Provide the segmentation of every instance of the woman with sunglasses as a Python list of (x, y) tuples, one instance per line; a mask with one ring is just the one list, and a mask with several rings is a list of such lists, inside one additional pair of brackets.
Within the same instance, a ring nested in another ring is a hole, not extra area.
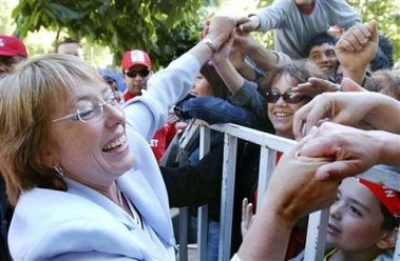
[(285, 138), (294, 139), (293, 130), (292, 132), (294, 113), (313, 98), (303, 95), (294, 96), (291, 89), (299, 84), (306, 83), (310, 77), (314, 77), (324, 79), (325, 77), (324, 73), (315, 65), (305, 60), (301, 60), (299, 61), (293, 61), (274, 69), (267, 73), (266, 78), (260, 85), (260, 89), (264, 90), (266, 100), (268, 104), (267, 106), (268, 116), (275, 130), (275, 134)]
[[(274, 127), (276, 135), (284, 138), (291, 139), (295, 138), (292, 130), (295, 112), (312, 99), (312, 97), (296, 95), (295, 97), (292, 93), (292, 88), (302, 83), (306, 83), (310, 77), (320, 78), (324, 79), (325, 75), (316, 65), (306, 60), (300, 60), (298, 61), (292, 61), (277, 67), (268, 72), (264, 81), (260, 85), (261, 92), (265, 94), (265, 98), (267, 102), (267, 109), (268, 117)], [(286, 254), (285, 260), (289, 259), (297, 255), (304, 247), (307, 228), (307, 219), (303, 217), (294, 227), (291, 234), (289, 243)], [(255, 207), (257, 198), (252, 195), (256, 195), (258, 179), (253, 179), (253, 194), (249, 194), (249, 200)], [(277, 163), (280, 159), (281, 153), (277, 153), (276, 157)], [(259, 165), (258, 160), (252, 160), (255, 166)], [(244, 167), (241, 171), (246, 171), (248, 167)], [(257, 150), (253, 155), (259, 153)]]

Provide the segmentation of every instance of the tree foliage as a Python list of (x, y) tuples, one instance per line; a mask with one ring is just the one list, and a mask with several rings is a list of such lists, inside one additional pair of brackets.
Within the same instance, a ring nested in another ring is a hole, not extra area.
[(393, 45), (395, 51), (394, 55), (395, 60), (400, 60), (400, 1), (390, 1), (368, 0), (347, 0), (361, 15), (363, 21), (368, 22), (375, 19), (378, 23), (380, 33), (381, 33), (388, 37)]
[[(391, 1), (371, 0), (346, 0), (356, 10), (360, 13), (362, 19), (365, 23), (375, 19), (378, 23), (380, 32), (387, 36), (394, 47), (394, 60), (400, 60), (400, 0)], [(270, 48), (273, 48), (273, 43), (272, 34), (268, 34), (259, 38)], [(274, 0), (261, 0), (258, 7), (265, 7), (271, 4)], [(321, 0), (324, 1), (335, 1), (333, 0)]]
[(41, 1), (31, 0), (20, 0), (12, 15), (17, 24), (17, 30), (15, 34), (22, 38), (26, 36), (28, 32), (38, 31), (41, 27), (58, 32), (65, 31), (71, 36), (77, 39), (85, 38), (90, 43), (95, 43), (109, 47), (115, 55), (115, 61), (119, 61), (124, 50), (141, 49), (148, 51), (155, 64), (164, 66), (170, 61), (184, 52), (197, 41), (198, 10), (204, 4), (204, 0), (194, 0), (190, 1), (178, 0), (134, 0), (130, 1), (120, 0), (87, 0), (83, 1), (69, 0), (45, 0)]
[[(223, 0), (193, 0), (189, 1), (181, 0), (86, 0), (82, 1), (70, 0), (20, 0), (12, 15), (17, 25), (16, 35), (23, 38), (30, 32), (35, 32), (42, 27), (57, 32), (64, 32), (73, 37), (79, 39), (84, 38), (89, 44), (93, 43), (109, 47), (115, 55), (115, 61), (118, 66), (123, 51), (135, 48), (145, 50), (149, 52), (155, 65), (165, 66), (172, 60), (186, 51), (198, 40), (199, 24), (207, 15), (209, 5), (220, 5)], [(400, 59), (400, 9), (398, 1), (360, 0), (347, 0), (362, 16), (363, 21), (377, 20), (381, 32), (388, 36), (395, 48), (395, 59)], [(265, 42), (267, 47), (272, 48), (273, 44), (272, 32), (265, 34), (258, 34), (257, 39)], [(259, 0), (259, 7), (264, 7), (271, 4), (274, 0)], [(325, 1), (335, 1), (333, 0), (321, 0)]]

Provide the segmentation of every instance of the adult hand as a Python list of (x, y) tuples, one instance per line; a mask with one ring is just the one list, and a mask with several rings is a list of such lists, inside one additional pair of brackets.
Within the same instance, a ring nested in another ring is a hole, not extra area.
[[(294, 149), (282, 156), (271, 178), (266, 192), (265, 199), (269, 198), (269, 202), (274, 201), (274, 208), (281, 218), (287, 221), (291, 221), (293, 225), (301, 218), (317, 210), (327, 208), (334, 202), (339, 184), (337, 181), (320, 181), (315, 178), (315, 174), (318, 169), (330, 162), (331, 158), (325, 157), (307, 157), (300, 153), (303, 147), (309, 140), (312, 136), (305, 138), (296, 145)], [(258, 211), (258, 216), (263, 214)]]
[(336, 55), (342, 67), (344, 76), (354, 78), (355, 81), (361, 83), (368, 65), (373, 58), (375, 57), (378, 46), (378, 36), (377, 23), (372, 21), (366, 25), (360, 24), (356, 24), (346, 31), (338, 41), (335, 46)]
[(335, 181), (320, 181), (315, 179), (315, 170), (327, 161), (323, 158), (315, 159), (299, 156), (299, 150), (309, 138), (305, 138), (300, 142), (290, 151), (282, 156), (269, 182), (268, 187), (256, 216), (238, 252), (238, 256), (244, 260), (283, 260), (285, 255), (291, 232), (295, 224), (304, 216), (316, 210), (326, 208), (332, 204), (336, 198), (339, 182)]
[(316, 178), (319, 180), (340, 180), (344, 178), (360, 174), (364, 172), (371, 167), (378, 163), (382, 151), (379, 149), (381, 144), (379, 139), (374, 139), (371, 132), (330, 122), (325, 122), (319, 127), (314, 127), (309, 136), (299, 152), (301, 156), (319, 158), (324, 157), (331, 158), (333, 161), (320, 166), (316, 172)]
[(208, 29), (208, 32), (207, 37), (209, 37), (212, 41), (216, 48), (217, 49), (219, 49), (230, 37), (232, 31), (236, 26), (238, 22), (237, 18), (230, 16), (215, 16), (210, 22)]
[(250, 50), (260, 45), (260, 43), (248, 32), (242, 31), (238, 31), (235, 37), (235, 40), (233, 48), (237, 51), (241, 52), (241, 53), (245, 54)]
[(204, 23), (204, 27), (201, 33), (200, 34), (200, 39), (202, 39), (207, 35), (209, 31), (210, 21), (208, 20)]
[(294, 97), (299, 96), (305, 96), (314, 97), (322, 93), (327, 92), (332, 92), (339, 91), (341, 88), (339, 84), (336, 84), (330, 81), (315, 77), (308, 78), (308, 82), (299, 84), (296, 86), (292, 88), (292, 94)]
[(261, 20), (258, 16), (254, 15), (253, 16), (247, 17), (243, 17), (241, 18), (241, 22), (242, 23), (238, 24), (239, 28), (240, 31), (249, 32), (254, 31), (258, 28), (260, 27)]
[[(293, 127), (293, 133), (298, 140), (307, 134), (313, 126), (317, 126), (323, 121), (327, 119), (333, 122), (353, 126), (368, 126), (375, 129), (380, 129), (391, 132), (400, 133), (400, 122), (398, 116), (400, 113), (400, 103), (396, 100), (388, 96), (377, 93), (369, 92), (335, 92), (331, 93), (324, 93), (316, 97), (297, 111), (294, 116)], [(342, 84), (343, 89), (350, 88), (357, 83), (349, 79), (343, 79)]]
[(212, 55), (212, 63), (215, 65), (217, 65), (224, 62), (229, 62), (229, 58), (235, 38), (236, 33), (235, 29), (233, 29), (229, 37), (229, 40), (216, 52)]

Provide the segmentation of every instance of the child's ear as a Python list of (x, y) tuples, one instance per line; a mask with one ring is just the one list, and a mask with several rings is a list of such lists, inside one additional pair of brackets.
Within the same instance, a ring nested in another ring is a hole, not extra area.
[(382, 250), (390, 249), (395, 247), (396, 245), (398, 232), (398, 228), (394, 228), (393, 230), (388, 231), (384, 232), (384, 233), (381, 238), (377, 243), (377, 247)]

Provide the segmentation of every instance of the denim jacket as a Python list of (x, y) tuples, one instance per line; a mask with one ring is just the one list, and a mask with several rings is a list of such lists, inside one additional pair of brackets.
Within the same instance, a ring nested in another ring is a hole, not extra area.
[(256, 83), (245, 80), (244, 84), (240, 90), (226, 100), (212, 96), (199, 97), (189, 96), (176, 104), (175, 111), (178, 116), (184, 119), (197, 118), (205, 121), (210, 124), (221, 123), (232, 123), (248, 127), (273, 133), (274, 131), (267, 115), (266, 102), (259, 91)]

